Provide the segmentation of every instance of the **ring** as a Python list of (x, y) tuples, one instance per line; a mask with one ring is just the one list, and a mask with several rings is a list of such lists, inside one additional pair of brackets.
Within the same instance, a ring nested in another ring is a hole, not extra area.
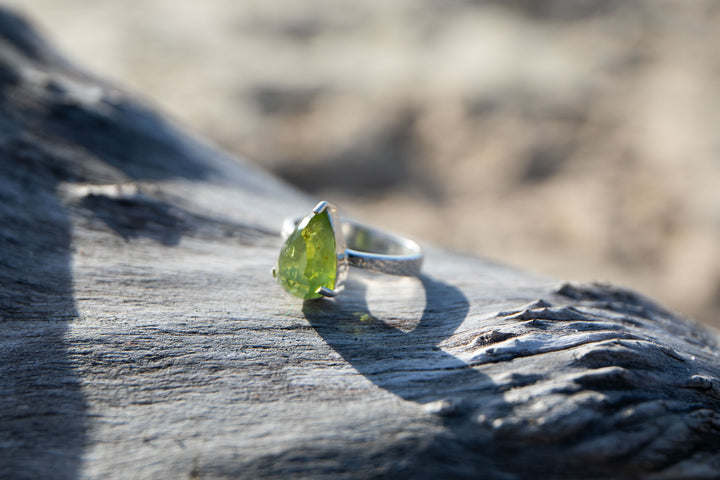
[(342, 291), (350, 265), (393, 275), (419, 276), (423, 258), (422, 250), (414, 241), (353, 222), (340, 222), (336, 207), (325, 201), (321, 201), (308, 216), (298, 219), (286, 219), (281, 233), (286, 240), (280, 251), (277, 266), (272, 271), (275, 280), (290, 294), (306, 300), (323, 297), (333, 297)]

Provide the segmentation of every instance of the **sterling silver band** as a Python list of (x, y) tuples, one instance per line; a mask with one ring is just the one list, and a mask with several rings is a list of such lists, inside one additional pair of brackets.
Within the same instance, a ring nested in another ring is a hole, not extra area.
[(353, 266), (395, 275), (416, 276), (420, 274), (423, 258), (420, 246), (414, 241), (360, 224), (352, 222), (342, 222), (342, 229), (347, 246), (346, 251), (348, 262)]
[[(423, 260), (423, 254), (419, 245), (411, 240), (351, 221), (341, 221), (341, 228), (346, 244), (345, 252), (349, 264), (353, 266), (389, 274), (405, 276), (416, 276), (420, 274)], [(304, 217), (286, 219), (283, 224), (282, 233), (283, 238), (287, 238)]]

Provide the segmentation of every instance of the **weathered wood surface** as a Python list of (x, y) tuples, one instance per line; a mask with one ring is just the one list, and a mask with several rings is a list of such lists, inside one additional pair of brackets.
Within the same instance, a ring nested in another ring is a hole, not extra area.
[(334, 301), (301, 303), (283, 294), (269, 274), (280, 245), (279, 230), (284, 216), (305, 213), (315, 202), (252, 166), (207, 145), (171, 125), (137, 101), (66, 63), (16, 16), (2, 10), (0, 28), (0, 479), (83, 478), (716, 478), (720, 476), (720, 376), (718, 334), (680, 318), (632, 292), (606, 285), (570, 285), (482, 260), (430, 248), (423, 276), (415, 279), (352, 272), (346, 292)]

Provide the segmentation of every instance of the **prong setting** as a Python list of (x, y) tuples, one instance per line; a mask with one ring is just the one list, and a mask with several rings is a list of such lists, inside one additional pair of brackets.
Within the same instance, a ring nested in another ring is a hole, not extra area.
[(327, 201), (320, 201), (315, 207), (312, 211), (315, 214), (319, 214), (323, 212), (328, 208), (329, 204)]
[(344, 289), (344, 283), (347, 277), (349, 265), (346, 253), (346, 244), (342, 229), (341, 223), (338, 216), (336, 207), (328, 202), (324, 201), (318, 204), (317, 208), (328, 211), (331, 225), (335, 239), (336, 251), (336, 275), (334, 291), (336, 295)]
[(330, 298), (334, 297), (338, 295), (339, 291), (330, 289), (326, 287), (319, 287), (316, 291), (315, 293), (317, 293), (325, 297), (329, 297)]

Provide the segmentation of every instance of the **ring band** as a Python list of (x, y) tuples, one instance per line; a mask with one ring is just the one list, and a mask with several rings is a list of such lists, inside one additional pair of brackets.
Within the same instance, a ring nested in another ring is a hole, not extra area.
[(316, 206), (310, 215), (300, 218), (289, 218), (283, 223), (282, 236), (286, 240), (281, 250), (277, 267), (272, 271), (278, 283), (290, 293), (304, 299), (335, 296), (342, 290), (349, 265), (394, 275), (419, 276), (423, 258), (421, 247), (414, 241), (358, 223), (348, 221), (340, 222), (334, 205), (324, 201)]

